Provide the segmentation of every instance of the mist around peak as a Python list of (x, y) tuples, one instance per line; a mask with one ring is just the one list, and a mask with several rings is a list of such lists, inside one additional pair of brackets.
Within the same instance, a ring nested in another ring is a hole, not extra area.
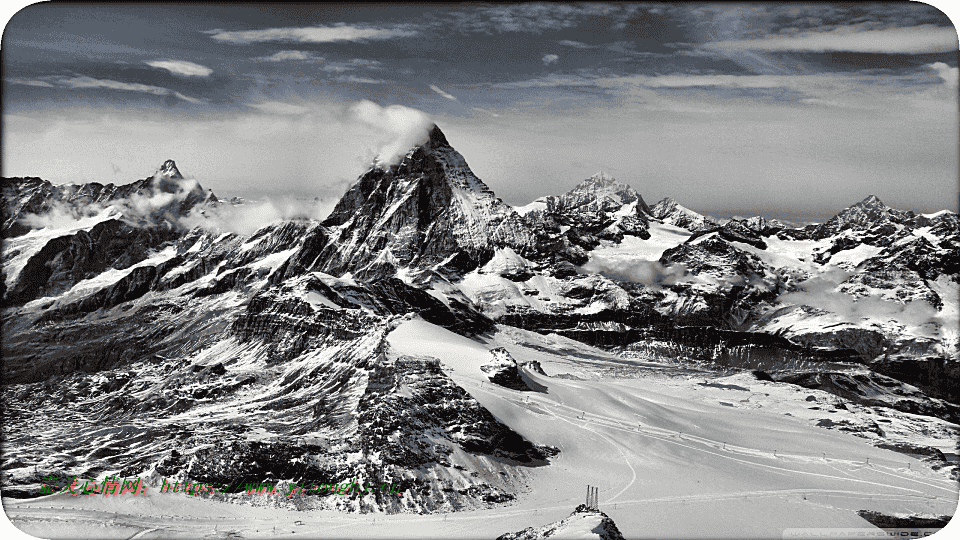
[(396, 165), (409, 150), (428, 141), (434, 124), (431, 118), (421, 111), (400, 105), (391, 105), (383, 107), (367, 100), (362, 100), (350, 106), (349, 111), (352, 117), (367, 125), (375, 128), (379, 133), (376, 143), (374, 160), (377, 164), (389, 166)]

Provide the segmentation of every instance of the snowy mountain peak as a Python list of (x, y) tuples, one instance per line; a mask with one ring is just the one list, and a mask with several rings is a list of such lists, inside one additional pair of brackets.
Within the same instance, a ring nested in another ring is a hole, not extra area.
[(174, 160), (167, 159), (161, 166), (157, 171), (159, 175), (172, 179), (182, 179), (184, 178), (178, 169), (174, 161)]
[[(375, 167), (363, 174), (341, 199), (324, 223), (327, 227), (338, 227), (334, 234), (341, 246), (339, 253), (329, 259), (321, 271), (338, 275), (350, 270), (355, 276), (370, 277), (392, 275), (389, 266), (422, 270), (460, 253), (475, 266), (482, 260), (488, 260), (498, 245), (524, 246), (532, 242), (533, 234), (522, 228), (518, 215), (473, 174), (462, 155), (452, 148), (440, 128), (434, 125), (427, 140), (407, 153), (399, 164), (387, 168)], [(388, 248), (395, 258), (388, 265), (376, 265), (376, 255)]]
[(813, 234), (813, 239), (822, 239), (848, 230), (857, 231), (867, 230), (877, 226), (886, 226), (905, 225), (913, 222), (915, 217), (913, 213), (888, 207), (874, 195), (870, 195), (861, 201), (848, 207), (817, 228)]
[(614, 212), (621, 209), (624, 205), (639, 201), (637, 205), (645, 209), (646, 205), (639, 193), (630, 186), (616, 181), (611, 175), (602, 172), (598, 172), (580, 183), (570, 191), (556, 199), (556, 207), (569, 210), (578, 209), (585, 211), (599, 211)]
[(704, 216), (679, 204), (676, 200), (668, 197), (663, 199), (651, 207), (651, 215), (665, 223), (688, 229), (693, 232), (700, 231), (717, 227), (718, 225)]
[(614, 183), (615, 179), (610, 175), (601, 171), (599, 171), (588, 178), (587, 180), (597, 184), (605, 185)]
[(430, 130), (428, 140), (424, 145), (434, 148), (452, 148), (448, 142), (445, 136), (438, 126), (435, 123)]
[(875, 195), (870, 195), (864, 199), (860, 202), (855, 205), (863, 208), (874, 209), (880, 209), (880, 210), (889, 208)]
[(580, 183), (575, 187), (573, 191), (597, 191), (601, 190), (615, 192), (620, 191), (637, 193), (629, 185), (617, 182), (613, 176), (602, 172), (598, 172)]

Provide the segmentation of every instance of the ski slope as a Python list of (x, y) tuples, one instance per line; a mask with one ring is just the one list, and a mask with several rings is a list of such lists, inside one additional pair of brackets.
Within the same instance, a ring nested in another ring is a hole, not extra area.
[[(780, 538), (786, 528), (823, 527), (871, 527), (854, 512), (863, 509), (892, 513), (954, 514), (957, 506), (957, 485), (911, 457), (871, 446), (867, 441), (852, 435), (810, 426), (801, 414), (808, 404), (788, 386), (741, 377), (707, 382), (702, 374), (660, 364), (630, 362), (572, 340), (505, 327), (486, 340), (471, 340), (414, 317), (405, 319), (388, 335), (389, 354), (439, 357), (447, 373), (499, 419), (534, 443), (553, 445), (562, 451), (548, 466), (528, 468), (525, 489), (512, 504), (488, 510), (426, 515), (341, 514), (328, 511), (304, 512), (193, 499), (180, 494), (108, 497), (50, 496), (26, 501), (5, 499), (5, 511), (26, 533), (45, 538), (77, 537), (75, 530), (96, 538), (196, 538), (204, 536), (243, 538), (487, 538), (564, 519), (584, 499), (586, 485), (598, 486), (600, 509), (609, 515), (626, 537), (712, 538)], [(516, 391), (492, 384), (480, 369), (494, 347), (505, 347), (517, 361), (539, 360), (548, 377), (527, 370), (526, 375), (548, 389), (545, 393)], [(747, 397), (751, 407), (733, 407)], [(611, 373), (634, 374), (615, 378)]]

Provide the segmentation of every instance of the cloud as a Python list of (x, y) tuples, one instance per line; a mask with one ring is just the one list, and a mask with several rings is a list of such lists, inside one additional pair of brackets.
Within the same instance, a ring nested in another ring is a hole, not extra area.
[(555, 63), (559, 60), (559, 56), (555, 54), (546, 54), (542, 59), (545, 65), (549, 65), (553, 63)]
[(953, 88), (957, 88), (960, 83), (960, 68), (956, 67), (952, 68), (942, 62), (936, 62), (925, 66), (935, 70), (947, 86)]
[(171, 91), (171, 94), (180, 99), (194, 104), (200, 104), (204, 102), (202, 100), (186, 96), (180, 93), (175, 91)]
[(15, 84), (33, 86), (40, 87), (55, 88), (55, 86), (48, 82), (40, 80), (19, 78), (6, 78), (5, 81), (11, 84)]
[(514, 5), (499, 5), (478, 7), (472, 10), (460, 10), (443, 14), (439, 20), (433, 21), (435, 25), (444, 28), (450, 28), (463, 32), (481, 32), (486, 33), (499, 32), (529, 32), (538, 34), (547, 31), (574, 27), (581, 23), (584, 17), (612, 15), (628, 16), (627, 12), (631, 10), (631, 6), (624, 7), (605, 4), (586, 3), (581, 5), (542, 3), (525, 3)]
[(477, 107), (472, 107), (473, 110), (475, 110), (489, 114), (495, 117), (499, 117), (500, 115), (491, 111)]
[[(13, 176), (39, 176), (56, 183), (100, 181), (123, 184), (144, 176), (116, 177), (109, 163), (111, 159), (126, 172), (173, 157), (179, 163), (193, 163), (190, 173), (200, 178), (204, 188), (212, 188), (219, 196), (230, 197), (236, 195), (258, 199), (265, 195), (284, 194), (300, 197), (340, 197), (354, 180), (369, 169), (375, 156), (395, 152), (404, 153), (419, 142), (415, 129), (407, 141), (403, 120), (390, 122), (390, 115), (359, 115), (351, 109), (351, 103), (325, 97), (280, 99), (261, 96), (247, 98), (240, 110), (223, 112), (217, 108), (201, 107), (187, 116), (161, 108), (108, 107), (67, 110), (61, 117), (4, 115), (3, 166)], [(427, 119), (420, 132), (424, 138), (431, 123)], [(427, 117), (410, 108), (412, 118)], [(34, 151), (41, 146), (48, 152), (42, 155)]]
[(652, 76), (642, 75), (616, 76), (602, 75), (595, 77), (551, 74), (533, 79), (487, 85), (491, 88), (514, 89), (543, 88), (559, 88), (577, 92), (579, 88), (589, 89), (599, 95), (606, 94), (616, 99), (619, 106), (629, 102), (660, 108), (675, 108), (680, 102), (721, 103), (733, 104), (733, 97), (748, 100), (761, 100), (787, 105), (827, 105), (858, 109), (885, 109), (891, 107), (921, 107), (944, 108), (955, 102), (956, 96), (947, 91), (948, 85), (930, 84), (938, 80), (932, 71), (940, 73), (946, 82), (955, 76), (949, 67), (942, 63), (937, 67), (926, 65), (933, 70), (921, 69), (899, 75), (856, 72), (782, 75), (768, 74), (744, 75), (711, 74), (703, 75), (666, 75)]
[(570, 40), (562, 40), (557, 43), (562, 45), (580, 49), (593, 48), (594, 46), (583, 43), (578, 41)]
[(321, 70), (331, 72), (339, 72), (352, 71), (358, 68), (364, 68), (376, 70), (382, 69), (380, 61), (361, 59), (354, 59), (347, 61), (343, 61), (329, 62), (320, 68)]
[(793, 36), (780, 36), (757, 39), (719, 41), (703, 45), (707, 48), (725, 51), (749, 50), (762, 51), (809, 51), (813, 52), (836, 51), (913, 54), (939, 52), (952, 52), (958, 50), (958, 35), (954, 28), (928, 25), (910, 27), (862, 30), (857, 27), (841, 27), (827, 32), (803, 32)]
[(429, 85), (429, 88), (435, 92), (443, 97), (453, 101), (459, 101), (456, 97), (446, 92), (434, 85)]
[(389, 39), (416, 35), (418, 33), (409, 29), (397, 28), (388, 29), (376, 28), (362, 28), (354, 26), (341, 25), (330, 27), (278, 28), (232, 32), (219, 30), (209, 31), (213, 39), (230, 43), (243, 44), (272, 41), (324, 43), (328, 42)]
[(411, 148), (426, 141), (433, 123), (429, 116), (421, 111), (399, 105), (391, 105), (387, 107), (381, 107), (375, 103), (363, 100), (352, 105), (349, 110), (352, 116), (361, 122), (377, 129), (381, 135), (376, 152), (380, 162), (390, 165), (396, 164)]
[(938, 321), (938, 310), (925, 301), (916, 301), (905, 304), (872, 296), (857, 298), (837, 290), (838, 286), (855, 273), (831, 266), (828, 270), (799, 284), (803, 290), (784, 294), (778, 297), (777, 301), (785, 304), (804, 305), (831, 312), (851, 323), (856, 323), (865, 318), (886, 320), (892, 319), (904, 324), (919, 326)]
[(665, 267), (657, 261), (627, 260), (609, 259), (592, 253), (590, 259), (582, 266), (583, 270), (592, 273), (600, 273), (610, 277), (627, 280), (653, 287), (675, 284), (688, 274), (687, 268), (682, 264), (678, 263)]
[(199, 227), (209, 230), (221, 232), (231, 232), (247, 236), (270, 224), (295, 219), (304, 219), (321, 220), (327, 217), (339, 199), (329, 198), (306, 199), (283, 196), (274, 196), (258, 201), (249, 201), (238, 205), (224, 204), (214, 207), (195, 206), (188, 215), (180, 220), (181, 224), (188, 228)]
[(171, 60), (153, 60), (144, 62), (152, 67), (166, 70), (178, 75), (204, 77), (208, 76), (214, 71), (207, 67), (187, 61)]
[(178, 92), (165, 88), (135, 83), (129, 83), (105, 79), (97, 79), (86, 76), (67, 77), (59, 76), (44, 76), (41, 80), (21, 79), (7, 79), (7, 81), (16, 84), (21, 84), (59, 88), (81, 89), (102, 88), (106, 89), (147, 93), (155, 95), (167, 95), (174, 96), (184, 101), (197, 104), (203, 103), (201, 100), (186, 96)]
[(298, 61), (319, 62), (324, 60), (324, 57), (317, 56), (310, 52), (294, 50), (283, 50), (266, 57), (258, 57), (251, 59), (255, 61), (277, 62), (294, 61)]
[(385, 84), (391, 81), (378, 79), (374, 79), (359, 77), (352, 75), (347, 75), (345, 76), (338, 76), (333, 78), (333, 80), (343, 82), (347, 82), (367, 84)]
[(151, 184), (141, 191), (135, 192), (124, 198), (85, 204), (61, 203), (55, 201), (49, 204), (49, 210), (39, 214), (27, 214), (22, 218), (23, 222), (35, 228), (69, 228), (76, 225), (76, 221), (108, 211), (117, 213), (125, 219), (139, 221), (146, 221), (156, 225), (156, 219), (178, 222), (180, 218), (169, 212), (177, 207), (173, 204), (184, 200), (198, 187), (198, 182), (193, 178), (174, 179), (163, 176), (158, 172), (153, 175)]
[(247, 103), (246, 105), (257, 109), (264, 112), (276, 114), (301, 115), (307, 113), (309, 109), (302, 106), (282, 102), (270, 101), (272, 102), (256, 103)]
[(96, 215), (103, 210), (98, 207), (77, 205), (54, 200), (45, 202), (50, 209), (40, 214), (24, 214), (20, 220), (29, 227), (37, 229), (47, 228), (56, 229), (67, 229), (76, 227), (79, 220)]

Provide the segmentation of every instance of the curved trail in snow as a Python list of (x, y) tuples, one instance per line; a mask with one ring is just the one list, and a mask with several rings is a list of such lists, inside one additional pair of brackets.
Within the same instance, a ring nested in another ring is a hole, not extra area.
[[(662, 434), (626, 427), (625, 423), (621, 420), (603, 415), (591, 413), (597, 420), (598, 426), (644, 436), (683, 447), (692, 450), (753, 466), (788, 472), (792, 474), (800, 474), (837, 480), (867, 484), (904, 491), (914, 492), (924, 496), (922, 491), (905, 487), (855, 478), (849, 475), (839, 476), (770, 465), (737, 458), (733, 456), (710, 451), (704, 448), (688, 445), (671, 438), (673, 432), (665, 429), (648, 426), (649, 429), (665, 432)], [(720, 446), (721, 442), (702, 437), (688, 436), (680, 441), (692, 440), (704, 444), (714, 443), (710, 446)], [(957, 493), (952, 490), (910, 478), (906, 478), (891, 474), (900, 480), (911, 481), (946, 491), (952, 494)], [(552, 405), (573, 411), (577, 410), (571, 406), (553, 401), (537, 399), (537, 403), (541, 405)], [(593, 430), (577, 424), (559, 414), (553, 413), (545, 409), (552, 416), (598, 435), (604, 436)], [(502, 399), (508, 399), (508, 397), (478, 385), (474, 381), (470, 381), (474, 388)], [(636, 473), (623, 451), (617, 447), (635, 476), (627, 486), (607, 502), (626, 491), (635, 481)], [(764, 457), (769, 452), (760, 449), (738, 446), (733, 448), (757, 451), (756, 457)], [(788, 457), (809, 458), (809, 456), (803, 456), (788, 454), (778, 454), (779, 458)], [(834, 462), (840, 462), (855, 464), (859, 463), (852, 460), (833, 459)], [(883, 474), (889, 474), (878, 471), (874, 470)]]

